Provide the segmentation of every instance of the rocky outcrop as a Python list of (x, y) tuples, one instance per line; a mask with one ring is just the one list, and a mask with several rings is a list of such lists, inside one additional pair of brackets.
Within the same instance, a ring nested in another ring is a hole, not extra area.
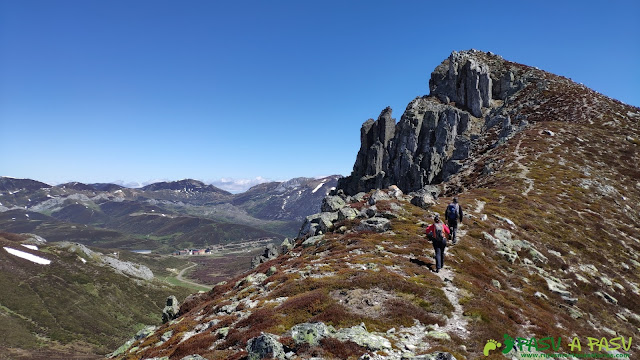
[[(523, 116), (509, 116), (518, 113), (518, 109), (507, 111), (504, 104), (527, 84), (528, 78), (519, 73), (517, 68), (508, 66), (502, 58), (474, 50), (454, 53), (433, 71), (429, 82), (430, 95), (417, 98), (410, 102), (398, 123), (391, 117), (391, 109), (387, 107), (381, 113), (377, 120), (369, 119), (361, 127), (361, 145), (351, 175), (338, 181), (337, 188), (350, 195), (375, 189), (387, 188), (394, 183), (405, 193), (418, 190), (427, 185), (444, 182), (461, 169), (473, 153), (499, 144), (523, 129), (528, 124)], [(500, 136), (496, 140), (490, 136), (495, 130)]]
[(276, 336), (271, 334), (263, 334), (259, 336), (251, 339), (247, 343), (248, 360), (257, 360), (269, 358), (284, 360), (285, 356), (283, 345), (278, 340)]
[(177, 318), (180, 309), (178, 301), (176, 297), (172, 295), (166, 299), (166, 305), (163, 310), (162, 315), (162, 323), (166, 323), (176, 318)]
[(57, 247), (61, 248), (76, 254), (85, 261), (93, 261), (100, 265), (106, 265), (110, 267), (117, 273), (138, 278), (145, 280), (151, 280), (155, 277), (153, 273), (147, 266), (117, 259), (111, 255), (106, 255), (90, 249), (86, 246), (78, 243), (62, 242), (57, 244)]
[(489, 66), (472, 57), (469, 52), (453, 52), (448, 59), (448, 64), (439, 66), (432, 74), (429, 83), (431, 93), (438, 97), (443, 103), (455, 102), (457, 106), (467, 109), (474, 117), (482, 117), (482, 109), (490, 106), (492, 95), (492, 81)]
[[(272, 244), (268, 244), (265, 248), (263, 254), (257, 256), (253, 258), (251, 262), (252, 268), (254, 268), (265, 262), (266, 262), (277, 257), (280, 253), (276, 246)], [(289, 239), (285, 239), (285, 242), (287, 242), (286, 246), (290, 245), (288, 242)]]

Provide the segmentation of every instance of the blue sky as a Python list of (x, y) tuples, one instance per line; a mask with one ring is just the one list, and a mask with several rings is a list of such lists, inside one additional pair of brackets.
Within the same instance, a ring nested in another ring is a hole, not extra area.
[(625, 103), (640, 106), (640, 6), (637, 1), (584, 2), (580, 1), (437, 1), (61, 1), (0, 0), (0, 175), (31, 178), (54, 184), (71, 180), (87, 182), (170, 180), (193, 178), (208, 182), (261, 181), (350, 173), (359, 147), (359, 128), (368, 117), (376, 118), (383, 108), (391, 105), (398, 120), (409, 100), (428, 93), (429, 73), (453, 51), (473, 48), (500, 54), (505, 58), (565, 76)]

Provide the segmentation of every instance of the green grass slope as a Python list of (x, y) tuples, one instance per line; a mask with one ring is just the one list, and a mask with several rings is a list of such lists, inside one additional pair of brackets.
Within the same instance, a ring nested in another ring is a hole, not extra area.
[[(105, 354), (124, 341), (128, 335), (149, 324), (159, 324), (166, 297), (174, 293), (181, 300), (192, 290), (181, 287), (176, 287), (160, 281), (146, 281), (122, 275), (84, 255), (53, 245), (43, 245), (37, 252), (19, 245), (26, 237), (2, 232), (0, 236), (0, 352), (11, 358), (39, 358), (62, 359)], [(8, 247), (23, 251), (51, 260), (50, 265), (40, 265), (8, 253), (3, 247)], [(86, 264), (80, 259), (85, 257)]]

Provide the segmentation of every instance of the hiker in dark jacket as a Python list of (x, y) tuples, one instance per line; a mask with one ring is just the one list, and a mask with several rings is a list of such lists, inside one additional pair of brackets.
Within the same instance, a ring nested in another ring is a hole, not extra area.
[(462, 224), (463, 218), (463, 212), (462, 208), (458, 202), (458, 198), (454, 197), (452, 202), (447, 207), (445, 213), (445, 219), (447, 219), (448, 226), (451, 230), (451, 239), (453, 244), (456, 244), (457, 240), (456, 236), (458, 223), (458, 219)]
[(435, 272), (439, 272), (439, 270), (443, 267), (444, 259), (444, 255), (446, 244), (446, 237), (450, 234), (450, 230), (445, 224), (440, 221), (439, 215), (436, 214), (434, 217), (434, 223), (428, 227), (427, 226), (426, 232), (427, 238), (432, 241), (435, 253), (436, 264), (436, 268)]

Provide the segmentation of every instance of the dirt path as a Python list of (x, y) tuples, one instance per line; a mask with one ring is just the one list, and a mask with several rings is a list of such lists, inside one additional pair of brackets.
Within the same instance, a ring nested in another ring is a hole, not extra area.
[(209, 286), (191, 281), (184, 278), (183, 276), (187, 270), (188, 270), (198, 265), (195, 263), (190, 263), (193, 264), (181, 270), (176, 277), (177, 280), (191, 285), (206, 288), (210, 288), (210, 286)]
[[(448, 250), (445, 255), (445, 266), (436, 275), (444, 282), (443, 290), (449, 302), (453, 305), (454, 309), (446, 325), (440, 328), (439, 331), (449, 333), (453, 333), (462, 338), (467, 338), (469, 333), (467, 329), (468, 323), (467, 319), (463, 315), (463, 309), (459, 301), (460, 297), (459, 290), (453, 283), (453, 279), (455, 275), (450, 266), (447, 266), (447, 256), (449, 259), (454, 255)], [(457, 234), (458, 244), (462, 241), (467, 231), (458, 227)]]
[(533, 189), (534, 185), (534, 181), (526, 176), (529, 174), (529, 168), (524, 165), (520, 162), (525, 156), (520, 153), (520, 147), (523, 139), (519, 139), (518, 143), (514, 152), (514, 156), (516, 154), (515, 163), (521, 171), (518, 177), (523, 178), (526, 184), (527, 184), (527, 188), (522, 192), (522, 195), (525, 196)]

